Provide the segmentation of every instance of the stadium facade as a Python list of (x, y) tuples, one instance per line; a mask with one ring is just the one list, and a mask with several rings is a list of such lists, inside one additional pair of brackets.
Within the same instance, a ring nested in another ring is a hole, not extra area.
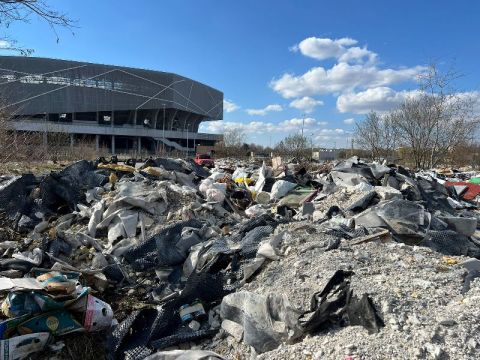
[(221, 140), (221, 135), (198, 133), (199, 126), (202, 121), (219, 120), (223, 119), (223, 93), (199, 82), (171, 73), (116, 66), (43, 58), (12, 56), (0, 56), (0, 109), (11, 118), (13, 130), (18, 131), (53, 133), (57, 132), (70, 134), (71, 144), (80, 139), (94, 139), (97, 148), (106, 147), (114, 154), (132, 150), (153, 152), (163, 149), (193, 152), (196, 145), (213, 146), (216, 141)]

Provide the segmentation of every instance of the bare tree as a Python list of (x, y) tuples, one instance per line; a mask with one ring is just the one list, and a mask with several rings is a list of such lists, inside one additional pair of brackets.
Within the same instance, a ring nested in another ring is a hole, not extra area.
[(303, 160), (311, 157), (310, 146), (308, 139), (304, 136), (300, 134), (293, 134), (288, 136), (284, 139), (280, 141), (274, 149), (277, 154), (284, 156), (291, 156), (296, 158), (300, 160)]
[(407, 147), (411, 154), (413, 166), (417, 168), (431, 168), (440, 165), (456, 147), (467, 142), (473, 138), (479, 123), (478, 115), (474, 111), (476, 100), (470, 94), (456, 92), (452, 87), (453, 83), (458, 77), (458, 73), (450, 70), (445, 73), (440, 73), (435, 65), (431, 65), (428, 71), (419, 78), (420, 84), (420, 91), (418, 95), (408, 98), (402, 106), (390, 114), (401, 146)]
[(361, 148), (370, 152), (370, 154), (373, 159), (377, 159), (380, 155), (382, 149), (382, 145), (383, 141), (381, 139), (383, 135), (382, 130), (382, 121), (380, 117), (376, 112), (372, 111), (365, 118), (362, 122), (356, 124), (355, 139), (355, 143)]
[(391, 114), (386, 114), (382, 116), (372, 110), (361, 123), (356, 123), (355, 141), (359, 146), (360, 148), (369, 152), (372, 159), (377, 160), (393, 155), (397, 141), (397, 134), (394, 122)]
[(57, 28), (62, 27), (72, 30), (75, 25), (75, 21), (70, 18), (65, 14), (50, 7), (46, 0), (0, 0), (0, 27), (3, 27), (4, 33), (0, 35), (0, 39), (3, 43), (2, 49), (18, 52), (24, 55), (30, 55), (34, 50), (25, 48), (19, 45), (16, 39), (10, 37), (6, 31), (12, 23), (19, 22), (29, 23), (32, 18), (36, 17), (45, 21), (50, 27), (54, 33), (58, 43), (59, 39)]
[(474, 113), (476, 100), (472, 94), (459, 92), (454, 89), (454, 81), (460, 76), (457, 72), (451, 69), (443, 73), (439, 71), (436, 65), (431, 65), (426, 72), (418, 78), (420, 86), (418, 91), (406, 99), (402, 105), (392, 111), (382, 115), (372, 112), (368, 114), (363, 122), (357, 123), (356, 136), (356, 142), (363, 149), (369, 151), (374, 159), (388, 156), (394, 153), (395, 149), (399, 149), (404, 161), (416, 168), (431, 168), (445, 162), (456, 148), (470, 142), (474, 139), (477, 127), (480, 124), (478, 114)]
[(215, 145), (215, 153), (217, 157), (242, 157), (247, 156), (246, 152), (243, 146), (245, 142), (246, 136), (245, 132), (242, 129), (237, 128), (225, 131), (223, 135), (223, 141), (219, 142)]
[(223, 141), (226, 147), (238, 148), (242, 146), (245, 142), (246, 136), (244, 130), (239, 128), (235, 128), (231, 130), (229, 130), (224, 132), (223, 137)]

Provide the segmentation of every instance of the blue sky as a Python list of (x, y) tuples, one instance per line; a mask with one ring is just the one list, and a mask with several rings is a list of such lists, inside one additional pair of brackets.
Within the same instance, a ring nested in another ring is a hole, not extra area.
[(479, 29), (480, 1), (417, 0), (389, 1), (379, 0), (349, 1), (291, 0), (81, 0), (49, 0), (52, 6), (66, 12), (79, 22), (74, 34), (59, 29), (59, 43), (49, 27), (40, 21), (13, 25), (7, 31), (23, 45), (35, 49), (34, 56), (49, 57), (137, 67), (174, 72), (210, 85), (224, 92), (226, 102), (223, 121), (202, 125), (202, 131), (219, 132), (234, 127), (245, 129), (248, 141), (272, 146), (288, 134), (300, 131), (305, 113), (305, 132), (318, 146), (339, 147), (348, 144), (354, 121), (360, 121), (370, 109), (383, 111), (391, 108), (413, 93), (416, 87), (415, 78), (431, 60), (441, 64), (453, 64), (464, 76), (457, 83), (459, 91), (476, 93), (480, 85), (478, 61), (480, 54)]

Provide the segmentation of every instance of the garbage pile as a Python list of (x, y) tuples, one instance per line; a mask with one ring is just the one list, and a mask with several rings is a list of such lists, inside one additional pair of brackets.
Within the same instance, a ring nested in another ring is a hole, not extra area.
[[(122, 163), (115, 158), (76, 162), (60, 171), (40, 176), (31, 174), (0, 178), (0, 209), (1, 231), (0, 286), (2, 309), (0, 356), (22, 359), (41, 351), (61, 356), (66, 334), (85, 333), (102, 339), (108, 359), (147, 359), (302, 358), (369, 358), (402, 357), (435, 358), (470, 358), (480, 347), (477, 324), (480, 319), (479, 309), (442, 322), (465, 337), (461, 345), (451, 345), (453, 334), (417, 336), (426, 342), (413, 349), (402, 336), (402, 330), (432, 325), (432, 308), (443, 314), (459, 314), (456, 303), (473, 304), (480, 295), (480, 238), (476, 173), (435, 171), (414, 173), (397, 165), (367, 164), (354, 157), (334, 165), (285, 162), (274, 157), (272, 164), (216, 160), (216, 167), (210, 171), (190, 161), (162, 158), (138, 162), (131, 160)], [(356, 343), (346, 349), (334, 347), (349, 338)], [(415, 314), (409, 328), (404, 322)], [(393, 348), (389, 337), (399, 342)]]

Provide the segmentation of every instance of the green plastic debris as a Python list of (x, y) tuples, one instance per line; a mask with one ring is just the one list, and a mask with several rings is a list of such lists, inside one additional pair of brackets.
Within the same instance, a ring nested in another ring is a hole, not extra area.
[(469, 182), (475, 184), (480, 184), (480, 177), (474, 177), (470, 179)]

